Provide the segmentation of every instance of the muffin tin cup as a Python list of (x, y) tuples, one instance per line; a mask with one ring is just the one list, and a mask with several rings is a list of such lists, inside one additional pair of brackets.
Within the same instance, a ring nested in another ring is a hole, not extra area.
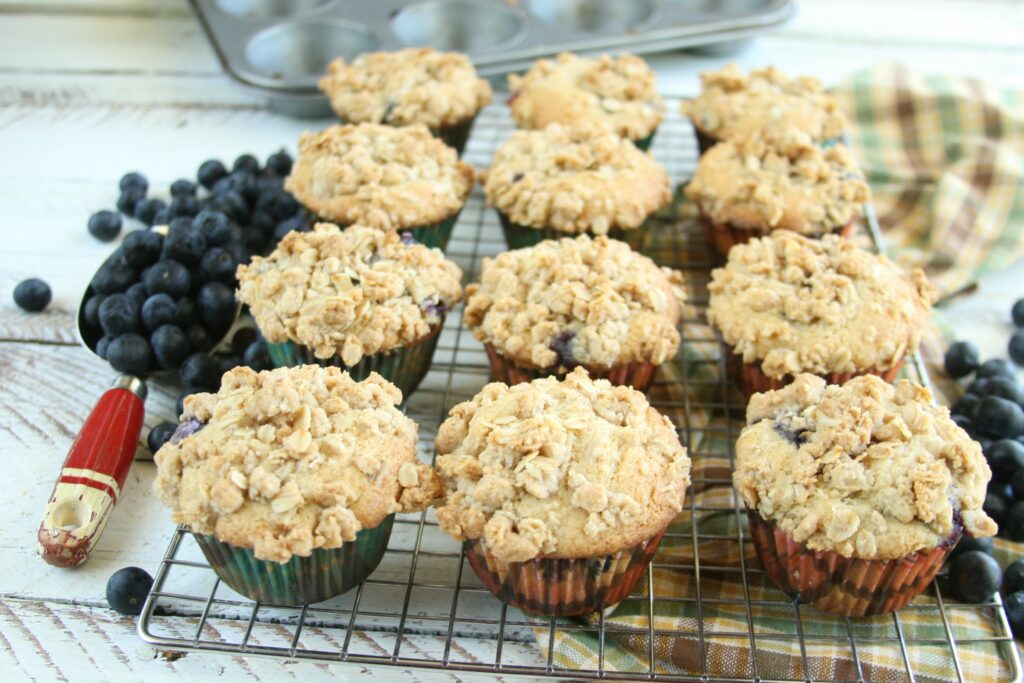
[(326, 367), (332, 366), (341, 368), (357, 381), (365, 380), (372, 372), (376, 372), (400, 389), (404, 400), (417, 388), (429, 369), (443, 323), (443, 317), (441, 322), (436, 325), (428, 336), (411, 346), (366, 356), (357, 365), (349, 366), (344, 363), (339, 355), (327, 359), (317, 358), (310, 348), (290, 342), (277, 343), (265, 342), (275, 367), (293, 367), (308, 364), (316, 364)]
[[(485, 350), (488, 356), (492, 381), (499, 381), (509, 385), (532, 381), (543, 377), (554, 376), (560, 379), (565, 378), (566, 372), (559, 373), (552, 370), (520, 365), (506, 358), (491, 344), (484, 344)], [(592, 369), (583, 365), (592, 379), (606, 379), (616, 385), (629, 386), (645, 394), (653, 382), (658, 366), (648, 362), (643, 363), (631, 363), (614, 367), (610, 369)]]
[(958, 531), (943, 545), (918, 551), (905, 557), (891, 560), (868, 560), (845, 557), (835, 552), (811, 550), (765, 519), (755, 510), (748, 510), (749, 531), (766, 574), (772, 583), (790, 596), (825, 612), (852, 617), (889, 613), (902, 608), (929, 586), (962, 533)]
[[(726, 258), (730, 249), (734, 246), (745, 243), (753, 239), (770, 235), (773, 230), (769, 229), (749, 229), (739, 228), (727, 223), (718, 223), (712, 220), (703, 210), (699, 208), (699, 222), (709, 244), (720, 257)], [(852, 236), (857, 218), (853, 217), (848, 223), (833, 230), (829, 234), (837, 234), (848, 239)], [(825, 233), (804, 235), (811, 238), (821, 238)]]
[(500, 600), (534, 615), (563, 617), (585, 615), (606, 610), (616, 605), (629, 595), (645, 572), (664, 534), (664, 529), (655, 536), (627, 549), (607, 555), (582, 558), (550, 558), (540, 557), (524, 562), (505, 562), (494, 557), (483, 540), (476, 539), (464, 541), (465, 554), (473, 570), (492, 594)]
[(283, 563), (257, 559), (252, 549), (236, 547), (218, 540), (213, 535), (193, 534), (202, 552), (218, 577), (234, 591), (252, 600), (270, 605), (295, 606), (320, 602), (342, 594), (362, 583), (380, 563), (390, 538), (394, 515), (389, 515), (377, 527), (359, 530), (354, 541), (344, 543), (339, 549), (316, 549), (307, 557), (295, 556)]
[[(534, 246), (543, 240), (556, 240), (564, 238), (576, 238), (580, 233), (573, 233), (547, 228), (538, 228), (512, 223), (504, 213), (497, 211), (506, 241), (510, 249), (516, 249)], [(639, 228), (627, 230), (616, 228), (608, 231), (607, 237), (624, 242), (637, 252), (641, 251), (646, 241), (648, 229), (646, 224), (642, 224)]]

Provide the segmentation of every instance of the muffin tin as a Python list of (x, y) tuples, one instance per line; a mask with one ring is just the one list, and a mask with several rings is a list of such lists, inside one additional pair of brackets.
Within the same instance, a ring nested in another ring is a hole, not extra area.
[(255, 93), (267, 98), (271, 107), (286, 114), (304, 117), (328, 116), (330, 109), (316, 86), (329, 61), (339, 56), (349, 60), (363, 52), (425, 46), (468, 53), (481, 75), (492, 76), (524, 69), (534, 60), (566, 51), (585, 53), (624, 51), (645, 54), (687, 47), (713, 45), (719, 50), (779, 25), (794, 14), (793, 0), (426, 0), (415, 2), (405, 0), (190, 0), (226, 72)]

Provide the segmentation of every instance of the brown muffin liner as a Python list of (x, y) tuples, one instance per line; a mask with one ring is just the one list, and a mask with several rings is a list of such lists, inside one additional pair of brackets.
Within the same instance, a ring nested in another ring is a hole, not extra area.
[[(712, 220), (699, 206), (699, 220), (708, 242), (721, 257), (727, 257), (729, 250), (735, 245), (744, 243), (752, 239), (762, 237), (771, 233), (772, 229), (746, 229), (738, 228), (726, 223), (718, 223)], [(833, 230), (829, 233), (811, 234), (805, 236), (813, 238), (819, 238), (825, 234), (838, 234), (847, 239), (852, 236), (857, 217), (855, 215), (848, 223)]]
[[(766, 375), (759, 363), (743, 363), (739, 354), (735, 354), (734, 347), (723, 342), (726, 358), (727, 371), (733, 377), (748, 400), (754, 394), (779, 389), (793, 382), (793, 376), (773, 377)], [(833, 373), (824, 374), (814, 373), (826, 380), (830, 384), (843, 384), (854, 377), (869, 374), (878, 376), (890, 383), (894, 382), (904, 363), (905, 358), (901, 358), (895, 365), (883, 370), (873, 369), (857, 372)]]
[[(490, 364), (492, 380), (512, 385), (544, 377), (553, 376), (562, 378), (568, 373), (518, 364), (503, 356), (492, 344), (484, 344)], [(653, 382), (658, 366), (648, 362), (643, 363), (630, 363), (607, 369), (593, 369), (583, 365), (592, 379), (606, 379), (616, 385), (629, 386), (645, 394)]]
[(959, 530), (946, 544), (930, 549), (924, 549), (901, 558), (890, 560), (867, 560), (844, 557), (835, 552), (811, 550), (765, 519), (755, 510), (748, 510), (749, 531), (766, 574), (773, 584), (789, 595), (822, 611), (845, 616), (861, 616), (893, 612), (902, 608), (929, 586), (959, 538)]
[(524, 562), (505, 562), (494, 557), (481, 539), (466, 540), (463, 548), (470, 565), (489, 591), (498, 599), (532, 614), (546, 616), (576, 616), (594, 613), (616, 605), (628, 596), (644, 573), (664, 534), (664, 529), (655, 536), (627, 549), (608, 555), (584, 558), (548, 558), (540, 557)]

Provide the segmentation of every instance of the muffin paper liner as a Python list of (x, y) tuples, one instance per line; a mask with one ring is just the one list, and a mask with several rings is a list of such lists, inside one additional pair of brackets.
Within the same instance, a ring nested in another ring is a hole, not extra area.
[[(510, 249), (516, 249), (533, 246), (544, 240), (577, 237), (580, 233), (573, 233), (547, 228), (541, 229), (522, 225), (511, 222), (500, 210), (498, 213), (506, 241)], [(635, 229), (625, 230), (616, 228), (608, 231), (607, 237), (627, 243), (635, 251), (641, 251), (646, 240), (647, 232), (647, 224), (645, 223)]]
[(455, 149), (459, 157), (461, 157), (477, 115), (475, 115), (459, 123), (430, 130), (432, 134), (447, 145)]
[(657, 126), (651, 133), (644, 137), (636, 140), (631, 140), (636, 147), (642, 151), (648, 151), (657, 132)]
[[(421, 244), (433, 248), (445, 249), (462, 209), (453, 215), (439, 222), (411, 228), (402, 228), (395, 230), (400, 234), (408, 232)], [(311, 213), (307, 222), (310, 229), (317, 223), (326, 223), (339, 224), (335, 219)], [(339, 225), (344, 229), (348, 225)]]
[[(699, 221), (708, 242), (721, 257), (727, 257), (729, 250), (735, 245), (768, 235), (773, 231), (769, 229), (741, 229), (726, 223), (716, 223), (701, 209), (699, 213)], [(857, 217), (853, 217), (847, 224), (833, 230), (829, 234), (838, 234), (846, 239), (852, 236)], [(806, 237), (819, 238), (825, 233), (819, 234), (807, 234)]]
[(429, 368), (443, 324), (443, 317), (440, 323), (436, 324), (429, 335), (412, 346), (394, 349), (386, 353), (379, 353), (364, 357), (360, 362), (353, 366), (346, 366), (339, 355), (324, 359), (315, 357), (312, 349), (290, 342), (277, 343), (265, 342), (275, 367), (293, 367), (308, 364), (316, 364), (326, 367), (331, 366), (338, 367), (348, 372), (353, 379), (361, 381), (367, 378), (372, 372), (376, 372), (399, 388), (405, 400), (418, 387)]
[(316, 549), (307, 557), (295, 556), (283, 563), (257, 559), (252, 549), (236, 547), (218, 540), (213, 535), (193, 534), (202, 552), (219, 578), (236, 592), (250, 599), (271, 605), (297, 606), (323, 601), (341, 594), (355, 587), (366, 579), (380, 563), (390, 538), (394, 515), (389, 515), (375, 528), (359, 530), (354, 541), (333, 549)]
[[(520, 365), (506, 358), (491, 344), (484, 344), (489, 359), (492, 380), (512, 385), (544, 377), (555, 376), (561, 379), (568, 373), (557, 373), (550, 369), (544, 369)], [(608, 379), (612, 384), (628, 386), (644, 393), (651, 387), (658, 366), (650, 362), (625, 364), (608, 369), (592, 369), (583, 365), (592, 379)]]
[(505, 562), (494, 557), (481, 539), (468, 540), (463, 543), (466, 556), (473, 570), (492, 594), (501, 600), (532, 614), (546, 616), (577, 616), (602, 611), (617, 604), (629, 595), (644, 573), (664, 534), (663, 530), (655, 536), (627, 549), (607, 555), (585, 558), (537, 558), (523, 562)]
[(694, 127), (699, 154), (701, 157), (709, 149), (717, 143), (719, 140), (704, 133), (699, 129)]
[(748, 509), (749, 531), (767, 576), (778, 588), (792, 597), (826, 612), (847, 616), (861, 616), (893, 612), (902, 608), (929, 586), (959, 538), (960, 532), (956, 531), (949, 542), (931, 549), (924, 549), (901, 558), (890, 560), (867, 560), (844, 557), (836, 552), (811, 550), (763, 518), (757, 511)]

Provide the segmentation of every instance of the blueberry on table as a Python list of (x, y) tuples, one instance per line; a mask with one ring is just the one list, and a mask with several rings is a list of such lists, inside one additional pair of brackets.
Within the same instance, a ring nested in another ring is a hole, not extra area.
[(1018, 559), (1007, 566), (1003, 573), (1002, 592), (1005, 594), (1012, 594), (1024, 590), (1024, 559)]
[(978, 349), (971, 343), (966, 341), (959, 341), (952, 344), (948, 349), (945, 355), (945, 367), (947, 374), (954, 378), (961, 378), (974, 371), (978, 368), (980, 360)]
[(183, 178), (174, 181), (170, 186), (170, 195), (173, 197), (185, 196), (186, 195), (195, 197), (197, 189), (196, 184), (190, 180)]
[(1004, 517), (1008, 509), (1009, 505), (1006, 499), (993, 493), (987, 493), (983, 505), (983, 511), (998, 524), (1001, 524)]
[(46, 308), (52, 298), (52, 293), (49, 285), (39, 278), (29, 278), (18, 283), (15, 287), (13, 293), (13, 298), (16, 304), (26, 312), (39, 312)]
[(261, 340), (257, 339), (248, 345), (245, 350), (243, 357), (244, 364), (256, 372), (273, 369), (274, 366), (265, 343)]
[(122, 249), (118, 248), (104, 261), (91, 281), (92, 288), (99, 294), (110, 294), (124, 291), (139, 280), (139, 273), (127, 261)]
[(226, 244), (231, 238), (231, 228), (229, 218), (223, 213), (209, 208), (201, 211), (194, 217), (192, 224), (206, 239), (208, 246), (220, 246)]
[(1016, 301), (1013, 305), (1011, 311), (1012, 320), (1016, 326), (1024, 326), (1024, 298), (1023, 298)]
[(1011, 337), (1008, 344), (1008, 353), (1013, 362), (1019, 366), (1024, 366), (1024, 331), (1018, 329)]
[(177, 428), (177, 424), (169, 421), (158, 423), (150, 432), (147, 438), (147, 445), (150, 451), (154, 453), (169, 440), (171, 436)]
[(1001, 376), (1013, 379), (1015, 375), (1013, 367), (1006, 359), (994, 358), (986, 361), (978, 368), (976, 377), (981, 378), (989, 378)]
[(119, 188), (122, 192), (131, 189), (137, 189), (144, 193), (148, 190), (148, 180), (141, 173), (135, 172), (128, 172), (119, 180)]
[(974, 604), (988, 601), (999, 589), (1002, 579), (1002, 574), (998, 562), (988, 554), (977, 550), (961, 553), (952, 563), (949, 575), (953, 595), (960, 601)]
[(989, 537), (987, 538), (976, 538), (963, 536), (951, 552), (949, 557), (951, 559), (968, 552), (976, 551), (991, 554), (994, 546), (993, 539)]
[(233, 289), (220, 282), (208, 282), (201, 287), (197, 299), (197, 306), (200, 322), (205, 327), (212, 337), (219, 337), (230, 325), (234, 320), (236, 305)]
[(162, 249), (163, 237), (157, 232), (149, 230), (135, 230), (126, 235), (121, 246), (125, 259), (130, 266), (139, 269), (145, 268), (158, 260)]
[(126, 215), (133, 216), (137, 206), (141, 201), (145, 199), (145, 191), (135, 188), (131, 188), (122, 191), (116, 203), (116, 208), (122, 213)]
[(98, 240), (105, 242), (111, 241), (117, 237), (121, 230), (122, 226), (121, 216), (117, 212), (106, 210), (101, 210), (91, 215), (88, 221), (87, 226), (89, 233)]
[(216, 182), (227, 175), (227, 171), (223, 164), (217, 160), (209, 160), (202, 163), (199, 167), (197, 173), (197, 179), (201, 185), (208, 189), (212, 188)]
[(260, 169), (259, 161), (256, 157), (250, 154), (243, 154), (238, 157), (235, 160), (232, 167), (232, 171), (246, 171), (253, 174), (257, 174)]
[(204, 353), (194, 353), (185, 360), (180, 369), (180, 375), (182, 382), (189, 388), (215, 391), (220, 387), (221, 374), (218, 361)]
[(212, 345), (212, 341), (205, 329), (200, 325), (192, 325), (187, 330), (187, 335), (190, 353), (210, 351)]
[(106, 586), (106, 598), (109, 606), (118, 613), (135, 617), (141, 613), (145, 600), (153, 584), (153, 578), (143, 569), (136, 567), (125, 567), (112, 574)]
[(1004, 600), (1003, 604), (1011, 630), (1016, 638), (1024, 637), (1024, 591), (1017, 591), (1008, 595)]
[(1018, 471), (1024, 471), (1024, 445), (1012, 439), (1002, 439), (993, 443), (990, 448), (985, 451), (985, 456), (992, 471), (992, 480), (997, 482), (1008, 483)]
[(142, 281), (150, 294), (165, 293), (174, 298), (179, 298), (188, 294), (192, 285), (190, 273), (184, 265), (174, 260), (161, 260), (145, 270), (142, 275)]
[(162, 253), (163, 257), (177, 261), (187, 266), (198, 264), (207, 247), (206, 239), (200, 231), (194, 227), (189, 228), (171, 230), (165, 239)]
[(113, 337), (138, 330), (140, 325), (139, 308), (135, 301), (125, 294), (121, 293), (108, 296), (99, 307), (99, 319), (100, 325), (106, 335)]
[(235, 274), (238, 263), (230, 252), (220, 247), (211, 248), (203, 255), (199, 265), (198, 275), (201, 282), (208, 282), (217, 281), (233, 286), (235, 282)]
[(151, 348), (147, 340), (143, 337), (134, 333), (127, 333), (114, 338), (110, 343), (107, 350), (107, 360), (116, 371), (138, 376), (146, 373), (152, 369), (153, 359)]
[(1008, 538), (1014, 541), (1020, 542), (1024, 541), (1024, 500), (1013, 504), (1007, 512), (1004, 518), (1004, 522), (1000, 527), (1000, 531)]
[(151, 332), (164, 325), (177, 323), (177, 305), (173, 298), (165, 293), (157, 293), (147, 298), (141, 307), (141, 321), (146, 330)]
[(975, 425), (982, 431), (995, 436), (1014, 437), (1024, 432), (1024, 411), (1021, 406), (1007, 399), (996, 396), (986, 396), (979, 403), (975, 411), (974, 420)]
[(189, 345), (187, 336), (179, 327), (169, 324), (165, 324), (154, 331), (150, 339), (153, 352), (157, 362), (161, 368), (170, 370), (179, 368), (189, 354)]

